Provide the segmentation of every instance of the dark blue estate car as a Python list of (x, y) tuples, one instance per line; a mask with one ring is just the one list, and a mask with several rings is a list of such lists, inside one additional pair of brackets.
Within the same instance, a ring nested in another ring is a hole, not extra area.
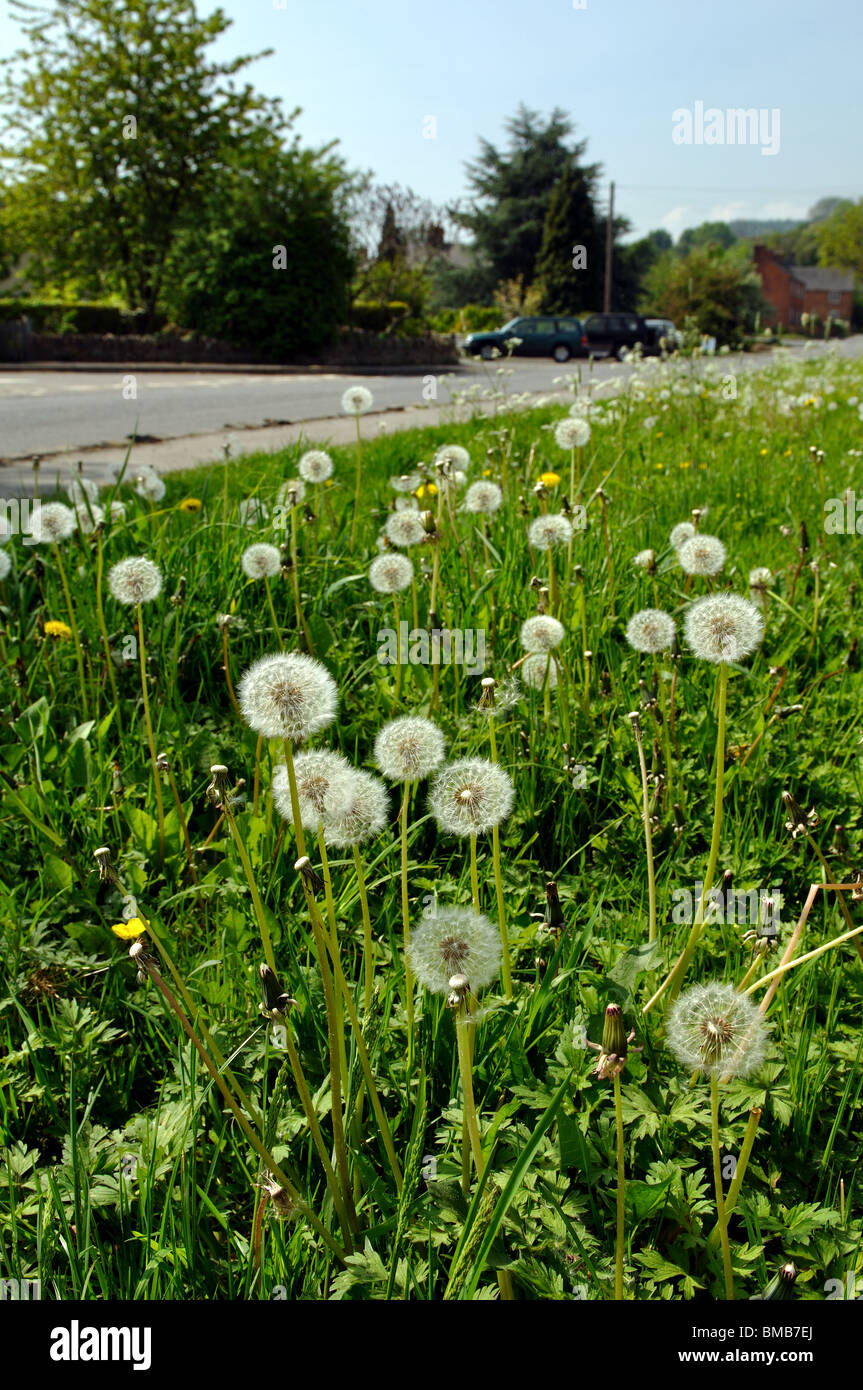
[(577, 317), (530, 316), (515, 318), (498, 330), (491, 332), (470, 333), (465, 339), (464, 351), (472, 355), (478, 355), (487, 360), (498, 354), (504, 357), (510, 351), (506, 342), (515, 339), (519, 340), (512, 348), (512, 355), (550, 357), (559, 362), (566, 362), (570, 357), (587, 355), (589, 342)]

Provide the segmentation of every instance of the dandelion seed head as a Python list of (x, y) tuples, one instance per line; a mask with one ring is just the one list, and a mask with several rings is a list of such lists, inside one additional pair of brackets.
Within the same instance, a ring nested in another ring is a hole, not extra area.
[(154, 469), (146, 468), (139, 471), (135, 479), (136, 485), (135, 490), (138, 496), (153, 503), (159, 502), (165, 497), (166, 487), (162, 479)]
[(81, 475), (70, 478), (65, 490), (67, 495), (75, 508), (86, 507), (86, 499), (93, 503), (98, 500), (99, 488), (94, 481)]
[(337, 715), (338, 693), (335, 681), (322, 663), (303, 653), (280, 653), (261, 658), (248, 669), (240, 681), (238, 699), (243, 716), (250, 727), (265, 738), (299, 741), (329, 725)]
[(686, 540), (678, 549), (678, 561), (688, 575), (711, 576), (718, 574), (724, 566), (726, 558), (726, 550), (724, 544), (716, 537), (699, 533)]
[(741, 660), (756, 650), (763, 634), (763, 621), (756, 604), (735, 594), (723, 592), (701, 598), (691, 605), (685, 618), (685, 635), (687, 643), (697, 658), (717, 663)]
[(410, 586), (414, 572), (413, 565), (407, 557), (397, 553), (387, 552), (377, 557), (371, 564), (368, 574), (369, 582), (375, 591), (382, 594), (393, 594), (402, 591)]
[(417, 472), (410, 473), (390, 478), (390, 485), (393, 490), (399, 493), (414, 493), (420, 486), (422, 482), (421, 475)]
[(565, 634), (564, 626), (560, 621), (548, 615), (537, 615), (526, 620), (522, 625), (520, 633), (521, 645), (526, 651), (536, 653), (549, 652), (563, 641)]
[(270, 578), (278, 574), (281, 567), (281, 553), (277, 546), (264, 542), (251, 545), (244, 550), (241, 559), (241, 566), (245, 574), (251, 579)]
[(302, 505), (306, 496), (306, 487), (301, 478), (293, 478), (285, 481), (279, 488), (276, 500), (279, 505), (291, 508)]
[(501, 488), (495, 483), (484, 480), (474, 483), (468, 488), (462, 505), (465, 512), (474, 514), (491, 515), (502, 505), (503, 495)]
[(417, 544), (425, 540), (426, 533), (419, 510), (414, 508), (395, 512), (388, 517), (385, 529), (386, 538), (394, 545), (406, 547)]
[(81, 534), (88, 535), (104, 524), (105, 518), (104, 508), (91, 501), (88, 505), (84, 503), (75, 508), (78, 528)]
[(525, 685), (538, 690), (544, 689), (547, 683), (550, 690), (556, 689), (558, 678), (556, 666), (544, 652), (531, 652), (519, 667)]
[(669, 1013), (667, 1024), (667, 1044), (687, 1071), (696, 1068), (708, 1075), (745, 1076), (756, 1070), (765, 1058), (768, 1035), (767, 1023), (755, 1004), (731, 984), (711, 982), (705, 985), (694, 986), (680, 996)]
[(655, 552), (651, 549), (646, 549), (637, 553), (633, 559), (633, 564), (637, 567), (651, 569), (655, 563)]
[(11, 561), (7, 552), (0, 549), (0, 581), (5, 580), (11, 571)]
[(440, 465), (453, 471), (463, 473), (470, 466), (470, 456), (468, 451), (461, 446), (452, 444), (442, 446), (436, 453), (434, 461), (436, 465)]
[(773, 575), (770, 569), (766, 567), (758, 567), (751, 570), (749, 574), (748, 580), (750, 588), (762, 589), (773, 585)]
[(586, 445), (590, 437), (590, 426), (584, 418), (570, 416), (561, 420), (555, 425), (554, 432), (555, 442), (563, 449), (581, 448)]
[(161, 572), (155, 564), (145, 557), (128, 557), (114, 565), (108, 573), (108, 583), (110, 592), (117, 601), (129, 607), (155, 600), (161, 591), (163, 581)]
[(355, 385), (348, 388), (343, 394), (341, 403), (343, 412), (357, 416), (367, 413), (373, 407), (373, 395), (368, 389), (360, 385)]
[(528, 533), (529, 542), (536, 550), (547, 551), (556, 546), (568, 545), (573, 535), (572, 525), (563, 514), (548, 514), (536, 518), (531, 522)]
[(473, 990), (478, 990), (492, 983), (499, 976), (502, 960), (502, 945), (500, 935), (487, 917), (467, 908), (437, 908), (434, 914), (424, 919), (412, 934), (408, 952), (411, 969), (422, 985), (431, 992), (446, 995), (450, 993), (453, 976), (463, 976)]
[(349, 848), (363, 843), (381, 833), (388, 823), (390, 814), (388, 789), (380, 779), (362, 770), (349, 769), (346, 775), (333, 783), (325, 799), (324, 836), (326, 843), (337, 849)]
[(435, 778), (429, 790), (429, 806), (441, 830), (447, 833), (461, 836), (485, 833), (501, 823), (510, 813), (514, 799), (514, 788), (509, 775), (498, 765), (484, 759), (459, 759), (445, 767)]
[[(325, 820), (325, 808), (333, 787), (345, 782), (352, 769), (343, 756), (330, 750), (310, 750), (295, 754), (294, 765), (299, 814), (304, 827), (314, 832)], [(274, 804), (284, 819), (293, 826), (293, 811), (287, 767), (282, 765), (275, 770), (272, 786)]]
[(422, 780), (442, 765), (445, 755), (445, 741), (442, 731), (431, 720), (416, 716), (405, 716), (389, 722), (380, 729), (375, 742), (374, 757), (378, 768), (389, 780), (398, 782)]
[(670, 534), (670, 543), (675, 550), (679, 550), (684, 543), (696, 535), (695, 527), (691, 522), (686, 521), (675, 525)]
[(626, 632), (627, 641), (635, 650), (646, 653), (658, 653), (671, 647), (674, 642), (676, 630), (674, 619), (666, 611), (655, 609), (646, 609), (638, 612), (629, 620)]
[(304, 453), (298, 462), (298, 471), (301, 478), (309, 483), (322, 483), (332, 476), (334, 469), (333, 461), (329, 454), (321, 450), (311, 450)]
[(75, 531), (76, 523), (75, 512), (63, 503), (54, 502), (41, 504), (33, 510), (28, 534), (38, 543), (49, 544), (57, 544), (70, 538)]
[(250, 528), (256, 526), (263, 525), (267, 520), (269, 513), (266, 505), (261, 498), (254, 496), (241, 500), (238, 506), (238, 515), (240, 523)]

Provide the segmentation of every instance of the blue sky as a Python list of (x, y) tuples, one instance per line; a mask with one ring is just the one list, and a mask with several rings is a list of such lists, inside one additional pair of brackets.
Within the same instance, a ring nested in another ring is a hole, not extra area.
[[(310, 145), (337, 139), (349, 165), (374, 171), (381, 182), (398, 182), (439, 203), (466, 197), (464, 162), (477, 154), (478, 136), (505, 144), (503, 124), (521, 101), (546, 114), (557, 104), (571, 116), (590, 160), (604, 165), (603, 185), (616, 180), (616, 209), (629, 217), (637, 234), (662, 225), (674, 234), (708, 219), (756, 216), (802, 217), (820, 195), (863, 196), (863, 87), (855, 70), (863, 45), (863, 3), (854, 0), (728, 0), (708, 7), (697, 0), (587, 0), (583, 9), (570, 0), (285, 0), (223, 0), (222, 7), (235, 24), (219, 43), (220, 57), (274, 48), (274, 55), (249, 67), (246, 74), (262, 92), (304, 109), (295, 128)], [(759, 145), (674, 144), (672, 114), (700, 102), (707, 108), (743, 107), (780, 113), (778, 154), (762, 156)], [(10, 51), (17, 33), (5, 2), (0, 13), (0, 51)], [(423, 138), (428, 116), (436, 121), (436, 138)], [(216, 7), (198, 0), (200, 14)]]

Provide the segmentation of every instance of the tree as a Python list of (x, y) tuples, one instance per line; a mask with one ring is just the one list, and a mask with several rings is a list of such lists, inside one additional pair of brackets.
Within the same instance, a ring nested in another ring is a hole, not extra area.
[(818, 260), (820, 265), (852, 270), (857, 275), (863, 277), (863, 198), (856, 204), (848, 204), (835, 210), (831, 216), (817, 226), (817, 240)]
[(726, 249), (733, 245), (736, 239), (733, 232), (726, 222), (717, 221), (703, 223), (694, 228), (689, 228), (683, 231), (677, 243), (677, 251), (684, 256), (697, 247), (714, 245)]
[(605, 240), (604, 222), (598, 218), (595, 206), (595, 179), (588, 178), (582, 169), (570, 169), (560, 177), (551, 193), (544, 221), (541, 246), (536, 262), (536, 281), (540, 291), (542, 312), (572, 314), (601, 304), (603, 296)]
[(107, 289), (122, 288), (130, 307), (153, 314), (159, 302), (167, 260), (180, 229), (194, 225), (218, 176), (263, 127), (272, 139), (288, 128), (297, 112), (285, 118), (278, 103), (256, 96), (247, 84), (238, 89), (231, 79), (255, 59), (244, 56), (225, 63), (209, 62), (206, 50), (231, 26), (221, 9), (199, 20), (192, 0), (56, 0), (47, 14), (17, 0), (12, 0), (29, 45), (8, 59), (2, 97), (12, 108), (5, 120), (4, 156), (14, 164), (14, 180), (8, 195), (16, 249), (33, 251), (27, 277), (35, 281), (79, 275)]
[(586, 190), (591, 191), (600, 173), (599, 165), (582, 165), (587, 142), (567, 143), (574, 127), (561, 109), (555, 107), (547, 121), (522, 105), (505, 126), (510, 137), (509, 150), (502, 154), (488, 141), (480, 140), (480, 158), (467, 164), (467, 175), (473, 194), (473, 206), (459, 216), (461, 223), (473, 233), (477, 265), (472, 288), (483, 288), (487, 298), (497, 284), (522, 277), (523, 286), (530, 287), (537, 277), (536, 263), (542, 246), (545, 222), (554, 188), (565, 174), (580, 169)]
[(166, 310), (177, 324), (283, 358), (313, 351), (329, 343), (348, 317), (353, 260), (350, 252), (345, 203), (350, 184), (343, 166), (330, 147), (317, 151), (300, 150), (296, 141), (288, 150), (263, 135), (246, 151), (245, 158), (223, 171), (211, 187), (207, 204), (194, 228), (185, 228), (176, 239), (166, 269), (163, 299)]
[(762, 300), (760, 278), (745, 255), (737, 249), (724, 250), (715, 246), (697, 247), (684, 258), (673, 253), (664, 253), (647, 274), (643, 310), (669, 317), (682, 325), (688, 316), (695, 319), (701, 332), (717, 338), (720, 344), (736, 344), (744, 333), (754, 331), (757, 314), (766, 307)]

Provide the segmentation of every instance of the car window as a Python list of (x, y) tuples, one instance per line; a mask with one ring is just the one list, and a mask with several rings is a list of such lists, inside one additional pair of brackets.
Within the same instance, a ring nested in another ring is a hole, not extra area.
[(535, 321), (535, 332), (542, 335), (550, 335), (556, 333), (555, 322), (553, 319), (539, 319)]
[(510, 325), (519, 335), (532, 334), (536, 332), (536, 326), (537, 320), (525, 318), (516, 321), (514, 324)]
[(625, 331), (625, 321), (622, 315), (610, 315), (606, 317), (607, 331), (612, 332), (620, 332)]
[(519, 318), (515, 318), (504, 325), (499, 331), (502, 332), (515, 332), (524, 326), (527, 321)]
[(579, 320), (575, 318), (560, 318), (557, 321), (559, 331), (572, 333), (576, 333), (580, 332), (581, 326)]
[(585, 322), (586, 329), (595, 333), (598, 333), (606, 330), (606, 323), (605, 316), (593, 314), (589, 316)]
[(637, 332), (639, 329), (639, 324), (637, 319), (632, 317), (626, 317), (625, 322), (626, 332)]

